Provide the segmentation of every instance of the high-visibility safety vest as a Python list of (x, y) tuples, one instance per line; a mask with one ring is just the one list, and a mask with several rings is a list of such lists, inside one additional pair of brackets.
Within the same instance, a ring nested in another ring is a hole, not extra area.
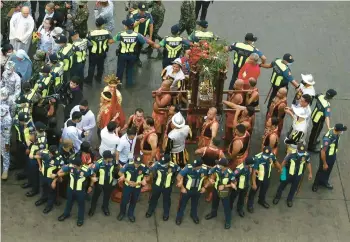
[[(243, 189), (245, 188), (246, 176), (245, 174), (241, 174), (239, 177), (238, 187), (239, 189)], [(235, 168), (238, 169), (243, 170), (244, 168), (244, 163), (242, 163)]]
[(239, 69), (244, 65), (250, 55), (254, 52), (255, 48), (251, 45), (245, 43), (239, 42), (237, 43), (235, 43), (235, 49), (233, 61), (234, 65)]
[(120, 33), (120, 43), (121, 47), (120, 49), (120, 53), (124, 54), (127, 53), (135, 53), (135, 47), (138, 43), (137, 36), (138, 38), (138, 33), (134, 32), (130, 33), (128, 33), (125, 31), (124, 31)]
[(73, 56), (74, 54), (73, 49), (73, 45), (69, 43), (67, 43), (66, 46), (59, 50), (58, 55), (59, 55), (61, 60), (63, 61), (64, 65), (64, 71), (66, 71), (70, 70), (73, 64)]
[(15, 129), (17, 133), (18, 139), (18, 141), (22, 142), (22, 135), (19, 128), (17, 124), (14, 124), (13, 126)]
[(288, 66), (283, 63), (282, 60), (283, 59), (278, 59), (275, 61), (275, 65), (273, 66), (273, 70), (272, 75), (270, 81), (273, 86), (277, 87), (281, 86), (285, 86), (285, 84), (283, 81), (284, 79), (283, 72), (287, 70)]
[[(137, 183), (141, 183), (142, 180), (144, 176), (143, 172), (140, 174), (138, 174), (135, 182)], [(130, 180), (132, 176), (130, 172), (128, 171), (126, 171), (126, 180)], [(134, 188), (140, 188), (141, 186), (142, 185), (138, 185)], [(139, 165), (145, 167), (145, 165), (143, 164)], [(125, 185), (130, 186), (126, 183), (125, 181)]]
[(95, 30), (91, 31), (88, 35), (90, 40), (92, 44), (92, 46), (90, 50), (90, 53), (96, 54), (100, 54), (108, 52), (108, 41), (110, 38), (110, 33), (108, 30), (102, 29), (98, 29), (100, 30)]
[(88, 44), (87, 39), (80, 39), (78, 40), (73, 42), (74, 57), (74, 63), (80, 63), (85, 62), (86, 58), (86, 54), (87, 46)]
[[(258, 172), (258, 179), (259, 181), (263, 181), (265, 176), (265, 168), (264, 164), (259, 164), (258, 169), (259, 169)], [(270, 177), (272, 165), (272, 161), (271, 163), (269, 158), (267, 161), (266, 159), (266, 163), (270, 163), (268, 164), (269, 168), (269, 171), (268, 178)], [(254, 156), (258, 159), (262, 159), (262, 155), (263, 153), (261, 152)]]
[(46, 77), (45, 77), (41, 80), (35, 84), (33, 89), (36, 91), (40, 90), (39, 89), (39, 85), (41, 85), (45, 87), (45, 89), (41, 89), (41, 96), (42, 98), (46, 97), (49, 91), (49, 90), (51, 83), (50, 84), (52, 77), (52, 75), (50, 74)]
[[(148, 35), (147, 34), (148, 27), (150, 22), (150, 18), (146, 18), (148, 19), (143, 23), (141, 23), (134, 28), (134, 31), (143, 35), (144, 36)], [(142, 28), (139, 27), (143, 26), (142, 27)], [(144, 25), (144, 29), (143, 27)]]
[(51, 73), (54, 80), (54, 86), (57, 87), (62, 84), (63, 80), (64, 67), (64, 63), (62, 62), (58, 62), (58, 65), (54, 66)]
[[(293, 158), (290, 160), (289, 173), (290, 175), (294, 175), (296, 170), (296, 162)], [(305, 158), (306, 157), (302, 157), (302, 160), (301, 160), (298, 172), (298, 176), (302, 175), (304, 169), (305, 161), (306, 163)]]
[[(191, 188), (197, 188), (197, 191), (200, 191), (202, 187), (203, 181), (205, 177), (205, 176), (198, 177), (197, 179), (192, 178), (190, 175), (187, 175), (187, 181), (185, 187), (187, 190), (191, 190)], [(202, 169), (206, 170), (208, 169), (206, 165), (202, 165), (201, 168)], [(188, 169), (193, 169), (193, 166), (189, 164), (188, 166), (187, 164)]]
[(105, 184), (105, 180), (106, 172), (110, 173), (109, 174), (109, 184), (111, 184), (113, 180), (113, 177), (114, 165), (111, 166), (108, 171), (106, 171), (106, 167), (104, 163), (103, 159), (101, 159), (96, 162), (99, 164), (99, 168), (98, 172), (99, 176), (99, 183), (100, 185), (104, 185)]
[[(328, 145), (328, 150), (326, 151), (326, 155), (331, 156), (336, 155), (337, 151), (338, 153), (338, 148), (339, 140), (340, 136), (336, 136), (333, 134), (334, 130), (334, 128), (331, 129), (323, 136), (329, 138), (330, 142), (329, 147)], [(321, 146), (321, 150), (323, 147), (323, 143)]]
[[(230, 176), (221, 178), (218, 173), (215, 173), (216, 177), (215, 185), (214, 185), (216, 190), (218, 190), (218, 186), (221, 185), (227, 185), (229, 182), (229, 177)], [(226, 172), (230, 175), (232, 173), (231, 169), (227, 169)]]
[(84, 175), (85, 172), (82, 169), (81, 172), (79, 172), (74, 168), (69, 168), (71, 169), (70, 176), (70, 188), (73, 190), (77, 191), (81, 191), (85, 188), (86, 178)]
[(166, 44), (164, 50), (164, 56), (170, 59), (179, 57), (181, 53), (181, 49), (183, 48), (183, 43), (182, 45), (183, 38), (179, 36), (175, 37), (165, 37), (165, 40)]
[(316, 105), (312, 113), (311, 118), (314, 123), (318, 123), (320, 120), (321, 118), (323, 121), (324, 117), (324, 113), (326, 109), (330, 107), (330, 103), (325, 99), (325, 95), (319, 95), (316, 99)]
[(169, 165), (169, 173), (168, 171), (165, 175), (165, 179), (164, 181), (163, 175), (163, 173), (161, 171), (157, 170), (157, 178), (155, 182), (155, 185), (160, 186), (164, 185), (164, 188), (169, 188), (172, 184), (174, 173), (172, 171), (175, 165), (173, 162), (170, 162)]
[[(52, 157), (49, 163), (48, 162), (42, 161), (42, 173), (44, 177), (52, 178), (51, 177), (51, 176), (55, 170), (59, 168), (60, 167), (56, 164), (60, 164), (62, 160), (62, 157), (59, 155), (55, 157)], [(42, 152), (47, 154), (49, 153), (48, 150), (46, 150)]]
[(214, 40), (214, 36), (213, 32), (209, 31), (204, 31), (206, 32), (202, 31), (196, 30), (194, 35), (197, 40), (198, 38), (198, 42), (202, 40), (206, 40), (210, 41)]

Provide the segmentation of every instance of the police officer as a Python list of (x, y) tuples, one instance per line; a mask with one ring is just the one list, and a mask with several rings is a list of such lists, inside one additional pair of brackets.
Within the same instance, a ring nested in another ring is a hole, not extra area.
[(254, 158), (255, 162), (253, 167), (251, 179), (252, 185), (249, 192), (248, 199), (247, 208), (248, 212), (253, 213), (254, 211), (254, 201), (255, 195), (260, 188), (259, 194), (259, 198), (258, 203), (262, 206), (267, 209), (270, 207), (266, 200), (266, 194), (269, 186), (270, 180), (270, 176), (273, 163), (278, 170), (281, 169), (276, 157), (272, 151), (271, 147), (265, 146), (262, 152), (255, 155)]
[(140, 194), (141, 189), (141, 185), (146, 186), (149, 175), (149, 168), (142, 164), (142, 157), (138, 157), (131, 161), (120, 169), (119, 176), (120, 181), (124, 182), (122, 198), (120, 205), (120, 212), (117, 218), (119, 221), (123, 220), (126, 213), (126, 209), (128, 202), (129, 204), (128, 213), (128, 217), (131, 222), (135, 222), (134, 212), (138, 198)]
[[(154, 24), (152, 15), (148, 12), (146, 10), (148, 9), (147, 4), (143, 3), (139, 3), (138, 6), (138, 11), (133, 14), (133, 19), (135, 22), (133, 26), (133, 30), (137, 33), (139, 33), (143, 36), (149, 35), (149, 39), (152, 40), (153, 38), (153, 24)], [(139, 51), (136, 52), (137, 54), (138, 65), (141, 67), (142, 66), (142, 62), (139, 58), (141, 52), (141, 48), (144, 43), (137, 47), (139, 47)]]
[[(67, 201), (65, 209), (63, 214), (58, 217), (58, 221), (63, 221), (70, 216), (71, 210), (75, 200), (78, 204), (78, 215), (77, 226), (81, 226), (84, 224), (85, 202), (86, 188), (89, 194), (92, 192), (94, 182), (97, 180), (92, 177), (89, 185), (86, 178), (90, 177), (92, 173), (90, 169), (86, 171), (81, 169), (82, 165), (82, 161), (80, 156), (75, 156), (70, 165), (66, 165), (61, 168), (56, 175), (56, 177), (62, 177), (66, 174), (69, 174), (70, 182), (69, 180), (69, 185), (67, 188)], [(88, 184), (89, 186), (87, 189)]]
[(272, 85), (271, 89), (272, 91), (270, 95), (270, 96), (267, 108), (269, 108), (270, 105), (277, 93), (280, 88), (285, 87), (286, 87), (288, 91), (288, 84), (291, 83), (296, 89), (300, 88), (298, 83), (294, 78), (291, 73), (290, 66), (294, 63), (294, 59), (292, 55), (288, 53), (285, 53), (282, 59), (278, 58), (269, 64), (260, 64), (261, 67), (269, 69), (269, 68), (273, 68), (272, 75), (270, 81)]
[(40, 75), (39, 79), (35, 84), (33, 88), (34, 90), (40, 94), (42, 98), (46, 97), (48, 95), (50, 87), (51, 87), (52, 83), (51, 67), (48, 65), (46, 65), (42, 67), (40, 71)]
[(206, 192), (206, 190), (210, 184), (204, 181), (207, 179), (209, 170), (207, 166), (203, 163), (201, 159), (197, 159), (191, 164), (187, 164), (179, 173), (177, 177), (177, 187), (180, 188), (181, 194), (176, 219), (176, 224), (179, 225), (182, 223), (182, 217), (183, 219), (185, 209), (188, 201), (191, 199), (191, 217), (194, 223), (197, 224), (199, 223), (198, 212), (198, 205), (201, 194)]
[(333, 167), (336, 161), (340, 136), (344, 131), (347, 131), (347, 127), (340, 123), (338, 123), (326, 133), (323, 137), (322, 145), (321, 146), (319, 166), (312, 188), (315, 193), (318, 189), (319, 185), (323, 186), (330, 190), (334, 188), (329, 182), (329, 177)]
[(55, 91), (55, 92), (60, 89), (60, 88), (63, 84), (64, 76), (64, 62), (59, 59), (57, 54), (56, 53), (52, 53), (54, 54), (49, 55), (49, 65), (51, 65), (51, 75), (53, 80), (54, 86), (55, 87), (51, 89), (50, 95), (54, 93), (52, 92)]
[(103, 190), (103, 202), (102, 209), (105, 215), (108, 216), (110, 215), (109, 208), (109, 203), (111, 195), (113, 188), (113, 180), (117, 175), (117, 164), (110, 150), (105, 150), (102, 155), (102, 158), (97, 161), (92, 168), (98, 179), (95, 185), (95, 188), (92, 197), (91, 203), (91, 207), (89, 211), (89, 216), (93, 216), (95, 211), (98, 199)]
[(313, 126), (310, 134), (308, 146), (308, 150), (317, 152), (320, 150), (316, 149), (316, 145), (320, 142), (318, 138), (323, 128), (325, 121), (326, 123), (328, 131), (330, 128), (330, 114), (331, 110), (330, 105), (330, 101), (333, 97), (337, 95), (337, 93), (334, 89), (331, 89), (327, 90), (326, 95), (320, 94), (316, 95), (316, 104), (314, 109), (311, 115), (311, 118)]
[(47, 149), (47, 142), (45, 130), (46, 128), (45, 124), (39, 121), (35, 123), (35, 129), (36, 129), (34, 141), (30, 147), (29, 157), (28, 164), (28, 182), (32, 187), (31, 191), (27, 192), (26, 195), (28, 197), (32, 197), (39, 193), (40, 184), (39, 173), (39, 162), (40, 162), (37, 158), (33, 157), (39, 152), (39, 153), (44, 150)]
[(253, 53), (254, 53), (258, 54), (260, 58), (262, 63), (265, 63), (266, 59), (266, 58), (260, 50), (254, 46), (254, 44), (257, 40), (258, 38), (252, 33), (247, 33), (245, 36), (245, 41), (243, 42), (235, 42), (229, 46), (225, 47), (227, 51), (236, 51), (234, 52), (233, 65), (233, 73), (231, 81), (229, 87), (230, 90), (232, 90), (234, 86), (234, 84), (238, 76), (239, 72), (241, 68), (245, 63), (248, 59), (249, 56)]
[(244, 217), (245, 215), (244, 209), (244, 204), (246, 196), (248, 192), (250, 180), (250, 170), (251, 168), (255, 163), (254, 157), (247, 157), (243, 163), (239, 164), (236, 168), (233, 173), (234, 175), (237, 189), (232, 191), (230, 199), (230, 205), (231, 211), (233, 208), (233, 204), (237, 196), (238, 196), (237, 207), (237, 211), (239, 215), (239, 216)]
[(180, 57), (181, 54), (184, 48), (185, 47), (189, 47), (191, 43), (187, 40), (186, 41), (183, 37), (179, 36), (179, 33), (180, 29), (178, 24), (177, 24), (171, 27), (171, 36), (167, 36), (162, 40), (161, 40), (159, 44), (163, 49), (163, 61), (162, 63), (163, 69), (169, 65), (171, 65), (174, 60)]
[(142, 45), (147, 42), (150, 46), (151, 45), (155, 47), (159, 46), (152, 41), (144, 37), (139, 33), (138, 33), (133, 30), (135, 21), (132, 19), (122, 20), (123, 25), (125, 25), (125, 31), (120, 32), (113, 38), (115, 42), (120, 41), (119, 56), (118, 55), (117, 73), (116, 75), (122, 82), (123, 78), (124, 69), (126, 68), (127, 81), (127, 85), (131, 85), (133, 82), (132, 78), (134, 65), (137, 59), (137, 53)]
[(151, 168), (150, 167), (150, 172), (153, 178), (152, 191), (149, 204), (148, 210), (146, 213), (146, 218), (151, 217), (155, 210), (157, 205), (157, 203), (161, 194), (163, 195), (163, 221), (167, 221), (169, 219), (169, 215), (171, 203), (172, 186), (180, 169), (178, 165), (170, 161), (170, 155), (165, 155), (161, 160), (153, 164)]
[(46, 53), (42, 50), (37, 50), (33, 57), (33, 63), (32, 67), (33, 71), (32, 72), (32, 76), (30, 80), (32, 85), (34, 85), (36, 81), (40, 78), (40, 75), (41, 69), (45, 64)]
[(63, 82), (66, 83), (69, 81), (71, 68), (72, 68), (74, 61), (73, 59), (74, 53), (73, 45), (71, 43), (67, 43), (67, 37), (64, 35), (60, 35), (55, 39), (55, 43), (59, 44), (61, 46), (58, 52), (57, 53), (59, 60), (63, 61), (64, 65)]
[(51, 185), (53, 180), (56, 176), (56, 174), (60, 167), (64, 165), (64, 161), (62, 157), (58, 152), (58, 147), (54, 145), (51, 145), (48, 150), (44, 150), (38, 154), (33, 156), (36, 159), (40, 159), (41, 161), (39, 168), (42, 174), (40, 175), (41, 180), (42, 194), (40, 199), (35, 202), (35, 206), (39, 206), (47, 202), (47, 204), (43, 211), (43, 213), (47, 214), (52, 210), (54, 203), (56, 199), (56, 187), (53, 188)]
[(208, 220), (213, 218), (217, 216), (217, 212), (220, 200), (221, 200), (224, 208), (225, 220), (225, 229), (229, 229), (231, 226), (231, 217), (230, 198), (230, 194), (232, 189), (236, 189), (236, 185), (234, 183), (235, 178), (232, 171), (228, 166), (228, 160), (225, 158), (221, 158), (217, 163), (217, 165), (211, 169), (210, 169), (208, 174), (210, 178), (209, 179), (210, 183), (215, 186), (214, 187), (212, 204), (211, 208), (211, 212), (205, 216), (205, 219)]
[(101, 83), (102, 74), (103, 76), (105, 58), (106, 58), (109, 48), (108, 44), (113, 43), (111, 33), (107, 30), (103, 28), (106, 23), (106, 19), (99, 17), (101, 18), (96, 19), (95, 26), (96, 24), (97, 29), (89, 32), (87, 36), (87, 40), (89, 41), (89, 63), (88, 76), (85, 80), (85, 84), (91, 84), (94, 76), (95, 71), (95, 67), (97, 67), (97, 71), (96, 80)]
[(198, 26), (198, 29), (193, 32), (188, 38), (191, 42), (198, 42), (202, 40), (211, 41), (219, 39), (213, 33), (213, 32), (207, 30), (208, 26), (208, 22), (205, 20), (201, 20), (196, 22)]
[(71, 72), (71, 75), (81, 77), (79, 78), (84, 79), (84, 70), (86, 58), (88, 42), (86, 38), (81, 39), (78, 31), (77, 30), (73, 30), (71, 31), (70, 32), (70, 36), (72, 40), (73, 47), (74, 53), (73, 64)]
[(12, 119), (10, 113), (10, 109), (8, 105), (1, 103), (0, 106), (1, 126), (0, 124), (1, 131), (0, 140), (1, 153), (3, 161), (3, 166), (1, 179), (3, 180), (7, 180), (8, 176), (8, 172), (10, 164), (10, 141), (11, 133)]
[(291, 183), (290, 190), (287, 199), (287, 206), (292, 208), (293, 204), (293, 199), (295, 194), (300, 187), (302, 179), (304, 175), (306, 165), (309, 173), (308, 178), (309, 182), (312, 178), (312, 170), (310, 160), (310, 156), (306, 149), (304, 144), (300, 143), (297, 148), (297, 152), (289, 154), (285, 157), (281, 165), (282, 167), (282, 171), (280, 179), (280, 184), (278, 188), (274, 199), (273, 200), (273, 204), (277, 205), (281, 197), (283, 191), (288, 184)]

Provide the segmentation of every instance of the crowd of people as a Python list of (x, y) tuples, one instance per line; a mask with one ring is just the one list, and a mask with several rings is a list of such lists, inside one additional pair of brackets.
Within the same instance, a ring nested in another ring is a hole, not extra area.
[[(219, 38), (209, 30), (209, 24), (205, 19), (210, 1), (182, 1), (180, 22), (171, 27), (171, 34), (163, 38), (158, 35), (164, 20), (165, 9), (162, 1), (142, 2), (128, 1), (125, 6), (126, 18), (123, 22), (125, 29), (113, 36), (115, 19), (113, 2), (109, 0), (96, 1), (94, 12), (96, 29), (88, 30), (87, 23), (89, 16), (87, 1), (25, 1), (1, 2), (2, 11), (8, 10), (5, 21), (6, 26), (2, 28), (0, 109), (1, 113), (1, 154), (3, 163), (2, 180), (8, 180), (8, 170), (24, 169), (15, 175), (18, 180), (28, 179), (21, 187), (30, 189), (25, 196), (30, 197), (41, 195), (34, 205), (39, 206), (45, 204), (44, 213), (48, 213), (65, 197), (67, 201), (64, 212), (57, 220), (63, 221), (69, 217), (75, 200), (78, 204), (78, 226), (83, 226), (86, 200), (92, 201), (88, 212), (89, 217), (94, 215), (99, 197), (103, 191), (102, 211), (106, 216), (110, 216), (109, 205), (110, 199), (120, 203), (120, 210), (117, 218), (120, 222), (126, 215), (131, 222), (135, 222), (134, 211), (141, 192), (150, 192), (149, 206), (145, 216), (149, 219), (155, 211), (159, 198), (163, 195), (163, 221), (169, 220), (172, 193), (175, 185), (181, 192), (179, 204), (175, 221), (178, 226), (182, 223), (187, 202), (191, 198), (191, 217), (194, 223), (200, 223), (197, 211), (200, 196), (205, 194), (207, 202), (211, 202), (211, 210), (204, 218), (208, 220), (217, 216), (219, 201), (223, 204), (225, 216), (225, 229), (230, 229), (233, 205), (237, 197), (237, 215), (245, 217), (244, 207), (247, 196), (246, 210), (253, 214), (255, 195), (259, 191), (258, 203), (267, 210), (270, 206), (266, 199), (272, 167), (280, 174), (280, 183), (272, 204), (278, 203), (286, 186), (292, 184), (287, 199), (288, 208), (293, 206), (293, 198), (300, 188), (306, 168), (309, 180), (313, 179), (309, 152), (319, 152), (319, 166), (311, 188), (316, 193), (320, 185), (332, 190), (329, 177), (336, 159), (340, 135), (348, 128), (339, 122), (332, 127), (330, 101), (338, 93), (331, 88), (323, 94), (316, 92), (314, 77), (310, 74), (301, 74), (301, 83), (294, 79), (290, 67), (295, 60), (289, 52), (269, 63), (265, 55), (254, 46), (258, 38), (252, 33), (246, 34), (243, 42), (237, 42), (225, 47), (225, 51), (234, 51), (233, 73), (226, 99), (222, 103), (228, 108), (223, 112), (214, 106), (209, 108), (205, 117), (185, 113), (183, 107), (187, 104), (182, 91), (191, 86), (190, 48), (200, 42), (214, 42)], [(154, 49), (158, 49), (163, 68), (161, 86), (151, 94), (154, 99), (152, 116), (146, 116), (141, 106), (127, 119), (123, 111), (121, 88), (124, 72), (126, 68), (126, 86), (134, 84), (132, 77), (135, 64), (142, 66), (139, 56), (143, 53), (150, 54)], [(261, 68), (272, 69), (271, 88), (269, 93), (264, 133), (261, 144), (261, 152), (249, 155), (251, 139), (260, 105), (257, 84)], [(88, 98), (83, 96), (83, 87), (89, 88), (94, 79), (98, 82), (105, 81), (107, 86), (100, 92), (100, 103), (97, 115), (89, 108)], [(110, 44), (120, 42), (118, 50), (117, 73), (108, 75), (103, 71)], [(281, 163), (277, 158), (284, 121), (289, 116), (292, 120), (292, 126), (284, 140), (286, 155)], [(64, 104), (64, 123), (62, 128), (57, 122), (56, 116), (58, 104)], [(290, 106), (287, 101), (289, 83), (295, 87), (295, 96)], [(224, 145), (220, 147), (219, 130), (220, 125), (225, 125)], [(191, 157), (186, 148), (194, 139), (197, 145), (195, 152)], [(100, 145), (96, 148), (90, 145), (96, 128)], [(32, 60), (27, 54), (31, 47), (36, 48)], [(219, 114), (225, 115), (225, 124), (221, 124), (217, 118)], [(327, 127), (327, 133), (319, 140), (325, 122)], [(88, 61), (88, 76), (84, 77), (84, 69)], [(308, 126), (313, 125), (307, 142)], [(39, 17), (35, 20), (37, 4), (39, 8)], [(186, 29), (188, 38), (180, 36)], [(200, 21), (196, 20), (202, 7)], [(141, 49), (146, 42), (148, 47)]]

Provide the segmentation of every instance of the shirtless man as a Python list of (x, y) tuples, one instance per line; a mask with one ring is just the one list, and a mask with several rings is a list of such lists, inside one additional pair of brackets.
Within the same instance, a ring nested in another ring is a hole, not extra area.
[(247, 131), (251, 134), (253, 130), (253, 124), (255, 113), (255, 108), (251, 106), (246, 106), (248, 107), (244, 107), (241, 109), (237, 109), (235, 113), (235, 116), (233, 122), (233, 127), (235, 128), (237, 125), (242, 124), (246, 127)]
[(278, 127), (279, 121), (277, 117), (272, 117), (266, 121), (266, 124), (264, 134), (262, 138), (262, 145), (261, 149), (263, 150), (263, 148), (267, 146), (271, 147), (273, 153), (277, 156), (279, 140), (278, 131)]
[(266, 120), (265, 125), (266, 127), (266, 123), (270, 118), (274, 117), (277, 117), (279, 121), (278, 128), (278, 136), (280, 136), (283, 128), (283, 124), (285, 115), (285, 107), (287, 107), (287, 90), (284, 86), (283, 88), (280, 88), (277, 93), (275, 98), (273, 99), (266, 115)]
[(219, 124), (217, 120), (216, 121), (217, 109), (214, 107), (212, 107), (208, 110), (206, 119), (202, 126), (201, 133), (199, 139), (198, 146), (199, 148), (208, 146), (210, 144), (211, 140), (215, 138), (217, 135), (219, 127)]
[(259, 104), (259, 91), (257, 87), (256, 86), (257, 82), (256, 79), (252, 78), (249, 78), (249, 86), (250, 86), (248, 90), (252, 91), (251, 92), (247, 92), (246, 97), (246, 99), (245, 104), (248, 105), (255, 107), (257, 107)]
[(229, 168), (233, 170), (240, 164), (243, 162), (248, 155), (250, 140), (250, 135), (243, 124), (240, 124), (236, 126), (233, 140), (232, 141), (229, 146), (228, 151), (229, 157), (227, 158), (231, 161), (229, 163)]

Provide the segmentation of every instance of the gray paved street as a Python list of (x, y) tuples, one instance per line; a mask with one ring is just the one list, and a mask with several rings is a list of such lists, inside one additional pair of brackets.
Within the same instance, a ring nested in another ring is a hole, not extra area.
[[(271, 185), (268, 192), (268, 201), (272, 207), (267, 210), (256, 204), (254, 214), (246, 213), (246, 217), (242, 219), (234, 211), (231, 230), (224, 230), (223, 208), (220, 206), (218, 217), (207, 222), (204, 217), (210, 210), (210, 205), (201, 198), (199, 212), (200, 224), (195, 226), (189, 215), (189, 205), (183, 222), (180, 227), (175, 224), (175, 217), (179, 194), (178, 189), (174, 189), (170, 219), (166, 222), (162, 221), (161, 199), (155, 216), (146, 220), (147, 196), (143, 194), (136, 208), (136, 222), (132, 224), (126, 220), (121, 222), (116, 220), (120, 204), (110, 203), (111, 216), (106, 218), (98, 208), (93, 218), (89, 218), (87, 214), (90, 204), (86, 202), (86, 216), (84, 227), (76, 227), (77, 209), (76, 204), (72, 211), (72, 217), (63, 223), (57, 221), (57, 217), (64, 211), (64, 203), (47, 215), (42, 214), (43, 207), (35, 207), (34, 202), (40, 197), (26, 198), (24, 190), (19, 187), (21, 183), (15, 180), (13, 173), (6, 183), (2, 182), (1, 195), (1, 220), (2, 224), (1, 233), (3, 241), (148, 241), (166, 242), (175, 241), (333, 241), (349, 241), (350, 231), (350, 149), (350, 135), (347, 131), (341, 138), (337, 164), (334, 168), (331, 177), (331, 183), (335, 186), (333, 191), (321, 189), (316, 193), (311, 192), (311, 183), (305, 178), (300, 192), (295, 199), (293, 208), (286, 207), (285, 198), (289, 187), (285, 190), (283, 198), (276, 207), (271, 203), (278, 185), (278, 174), (273, 170)], [(295, 78), (300, 81), (300, 73), (310, 73), (314, 75), (317, 92), (325, 92), (329, 87), (338, 90), (338, 96), (332, 102), (332, 123), (341, 122), (350, 126), (350, 80), (349, 56), (350, 36), (350, 2), (219, 2), (215, 1), (209, 8), (208, 13), (209, 28), (219, 36), (229, 42), (242, 41), (246, 32), (252, 32), (259, 38), (255, 45), (267, 56), (268, 62), (288, 52), (292, 54), (295, 60), (291, 70)], [(122, 89), (124, 111), (129, 116), (136, 107), (142, 107), (150, 116), (152, 105), (151, 91), (157, 89), (160, 83), (161, 60), (147, 60), (145, 55), (141, 55), (144, 64), (142, 69), (136, 67), (135, 72), (136, 83), (133, 88)], [(272, 71), (263, 69), (258, 84), (261, 94), (261, 113), (257, 114), (251, 150), (251, 154), (255, 154), (259, 148), (264, 126), (264, 115), (266, 111), (263, 101), (270, 87), (269, 80)], [(181, 2), (165, 2), (166, 11), (164, 24), (160, 32), (161, 37), (170, 33), (170, 27), (179, 20)], [(85, 94), (93, 111), (97, 114), (98, 101), (102, 85), (94, 85), (92, 89), (84, 88)], [(110, 48), (105, 74), (116, 73), (116, 66), (115, 45)], [(125, 16), (123, 3), (115, 2), (116, 31), (122, 29), (121, 21)], [(318, 155), (312, 154), (313, 175), (318, 168)], [(90, 8), (90, 28), (94, 25), (92, 2)], [(285, 124), (281, 143), (291, 123), (289, 119)], [(232, 74), (231, 68), (226, 83), (227, 88)], [(294, 92), (292, 87), (289, 95), (290, 101)], [(284, 153), (284, 146), (280, 145), (280, 154)], [(156, 50), (152, 57), (156, 57)]]

